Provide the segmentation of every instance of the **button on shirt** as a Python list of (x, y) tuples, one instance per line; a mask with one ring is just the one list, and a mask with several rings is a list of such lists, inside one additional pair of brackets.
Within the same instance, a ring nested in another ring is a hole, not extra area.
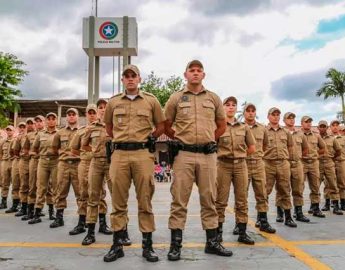
[(174, 123), (175, 134), (175, 138), (185, 144), (205, 144), (211, 142), (215, 142), (216, 121), (225, 119), (225, 114), (221, 100), (216, 94), (204, 88), (198, 93), (196, 94), (189, 90), (187, 86), (183, 89), (171, 95), (165, 106), (165, 114), (166, 118)]

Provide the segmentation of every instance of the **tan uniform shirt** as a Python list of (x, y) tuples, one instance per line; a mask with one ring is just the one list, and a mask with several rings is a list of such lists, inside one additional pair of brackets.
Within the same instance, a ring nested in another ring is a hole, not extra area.
[(16, 156), (14, 147), (16, 142), (18, 138), (18, 137), (14, 138), (13, 138), (10, 143), (10, 158), (11, 160), (18, 159), (19, 159), (19, 155), (17, 155)]
[(341, 161), (345, 160), (345, 136), (338, 135), (334, 135), (341, 148), (341, 155), (336, 158), (337, 161)]
[(269, 125), (267, 126), (268, 136), (268, 144), (266, 150), (264, 154), (264, 159), (269, 160), (289, 159), (290, 158), (289, 153), (289, 148), (294, 146), (293, 141), (292, 135), (288, 132), (282, 127), (280, 126), (276, 129), (275, 129)]
[(80, 159), (83, 160), (91, 160), (92, 158), (92, 153), (84, 150), (81, 147), (82, 138), (83, 138), (86, 132), (87, 128), (88, 127), (84, 126), (82, 128), (81, 126), (73, 137), (70, 143), (70, 145), (71, 149), (80, 151)]
[(56, 152), (55, 154), (52, 148), (52, 143), (55, 133), (56, 135), (57, 130), (51, 131), (49, 131), (45, 129), (45, 130), (39, 132), (35, 138), (35, 139), (33, 143), (33, 149), (38, 149), (39, 156), (42, 157), (48, 157), (57, 156)]
[(255, 140), (253, 135), (251, 132), (249, 127), (237, 121), (232, 124), (227, 122), (227, 127), (225, 133), (219, 138), (218, 147), (218, 158), (245, 158), (247, 155), (247, 148), (251, 145), (255, 145)]
[(185, 144), (204, 144), (215, 141), (215, 137), (216, 121), (219, 120), (225, 119), (225, 114), (221, 100), (216, 94), (204, 88), (197, 94), (195, 94), (186, 87), (185, 88), (171, 95), (165, 106), (165, 114), (166, 118), (174, 123), (175, 133), (175, 138)]
[(312, 159), (314, 160), (318, 159), (319, 155), (318, 152), (319, 149), (323, 149), (326, 147), (324, 142), (320, 136), (320, 135), (312, 131), (306, 132), (302, 130), (302, 133), (303, 131), (305, 135), (308, 143), (308, 154), (305, 158), (304, 156), (303, 159), (308, 159), (308, 160)]
[(28, 133), (26, 137), (25, 136), (25, 141), (23, 147), (25, 150), (23, 151), (28, 151), (30, 158), (39, 158), (39, 155), (34, 151), (33, 146), (34, 141), (40, 131), (36, 131)]
[(106, 142), (111, 140), (111, 138), (107, 133), (105, 129), (105, 124), (100, 121), (95, 121), (88, 127), (87, 128), (84, 136), (81, 143), (84, 146), (88, 146), (90, 145), (92, 149), (92, 157), (97, 158), (105, 158), (106, 156), (106, 145), (105, 147)]
[(253, 123), (255, 124), (251, 126), (247, 124), (246, 124), (250, 129), (254, 137), (256, 142), (255, 147), (256, 151), (250, 155), (249, 154), (248, 159), (262, 159), (264, 155), (264, 149), (267, 147), (268, 143), (268, 132), (264, 125), (263, 125), (259, 123)]
[(11, 139), (5, 139), (7, 140), (3, 140), (0, 147), (0, 154), (1, 160), (9, 160), (10, 158), (10, 149)]
[(341, 147), (339, 143), (336, 139), (335, 136), (327, 134), (327, 135), (322, 137), (322, 138), (324, 141), (325, 142), (327, 151), (322, 155), (320, 155), (320, 159), (333, 159), (335, 156), (336, 151), (341, 151)]
[(71, 148), (69, 144), (73, 137), (76, 133), (78, 129), (77, 127), (72, 129), (69, 125), (57, 131), (54, 136), (52, 142), (52, 147), (57, 148), (58, 150), (59, 156), (59, 160), (80, 160), (79, 156), (77, 156), (71, 153)]
[(139, 90), (138, 96), (133, 101), (126, 96), (126, 92), (116, 95), (110, 99), (106, 107), (104, 118), (104, 123), (113, 125), (113, 141), (118, 143), (123, 142), (146, 142), (148, 137), (153, 130), (155, 125), (165, 121), (164, 115), (157, 99), (154, 95)]
[(303, 149), (307, 149), (308, 147), (308, 142), (306, 137), (303, 132), (299, 130), (291, 131), (287, 129), (286, 128), (287, 132), (288, 132), (292, 135), (294, 143), (293, 151), (291, 159), (293, 161), (299, 161), (302, 157), (303, 153)]

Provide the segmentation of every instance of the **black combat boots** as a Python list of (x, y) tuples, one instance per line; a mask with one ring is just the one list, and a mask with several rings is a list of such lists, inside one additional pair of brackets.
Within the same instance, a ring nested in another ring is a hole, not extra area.
[(249, 245), (254, 245), (255, 241), (246, 233), (246, 229), (247, 225), (246, 223), (238, 223), (237, 225), (239, 229), (239, 233), (238, 242), (243, 243)]
[(108, 228), (106, 221), (106, 217), (105, 214), (99, 214), (99, 232), (105, 234), (105, 235), (109, 235), (113, 234), (111, 230), (109, 230), (109, 226)]
[(154, 251), (152, 247), (152, 232), (148, 232), (150, 233), (142, 233), (142, 238), (143, 236), (142, 242), (142, 246), (143, 250), (142, 255), (148, 262), (156, 262), (159, 260), (158, 256)]
[(64, 210), (65, 209), (57, 209), (56, 213), (56, 217), (54, 221), (50, 224), (50, 228), (55, 228), (59, 227), (64, 226), (63, 214)]
[(88, 223), (87, 226), (88, 230), (87, 234), (83, 240), (82, 243), (82, 245), (90, 245), (95, 242), (95, 223)]
[(330, 199), (326, 199), (325, 204), (321, 210), (324, 211), (330, 211)]
[(278, 206), (277, 207), (277, 213), (276, 222), (284, 222), (284, 212), (282, 208)]
[(259, 225), (260, 231), (264, 231), (264, 232), (273, 234), (277, 231), (269, 224), (267, 216), (267, 212), (261, 212), (258, 214), (259, 218)]
[(26, 203), (22, 203), (21, 205), (21, 209), (14, 215), (17, 217), (18, 217), (22, 216), (27, 215), (27, 208), (28, 204)]
[(333, 214), (339, 215), (343, 215), (343, 213), (340, 209), (339, 206), (339, 202), (338, 200), (334, 200), (332, 201), (333, 209)]
[(18, 206), (20, 202), (20, 200), (18, 199), (13, 199), (13, 202), (12, 207), (6, 210), (5, 213), (14, 213), (18, 211)]
[(124, 229), (123, 238), (124, 236), (122, 243), (123, 241), (123, 245), (126, 246), (130, 246), (132, 243), (129, 237), (127, 226), (126, 227), (125, 231)]
[(286, 209), (284, 210), (285, 218), (285, 223), (284, 223), (286, 226), (294, 228), (298, 226), (297, 225), (294, 221), (291, 216), (291, 211), (290, 209)]
[(302, 208), (302, 206), (295, 206), (295, 216), (297, 217), (295, 217), (297, 221), (304, 222), (310, 222), (310, 219), (306, 217), (303, 213)]
[(27, 215), (25, 215), (20, 219), (24, 221), (32, 219), (34, 215), (34, 204), (28, 204), (27, 209)]
[(255, 223), (255, 227), (258, 228), (260, 227), (260, 214), (258, 211), (257, 215), (257, 219)]
[(86, 216), (84, 215), (79, 215), (79, 218), (77, 226), (73, 228), (74, 229), (69, 232), (69, 235), (77, 235), (85, 232)]
[(41, 218), (40, 217), (42, 209), (38, 208), (35, 208), (35, 210), (33, 218), (28, 221), (28, 224), (34, 224), (42, 222)]
[(180, 259), (182, 244), (182, 230), (178, 229), (172, 229), (171, 232), (171, 240), (170, 247), (168, 255), (168, 260), (173, 261), (181, 260)]
[(340, 202), (341, 206), (340, 204), (340, 209), (343, 211), (345, 211), (345, 199), (341, 199)]
[(319, 207), (319, 203), (314, 203), (313, 205), (312, 203), (313, 215), (313, 216), (321, 218), (325, 218), (325, 214), (322, 213)]
[(54, 212), (54, 208), (53, 204), (48, 204), (48, 210), (49, 216), (49, 220), (55, 220)]
[(0, 207), (0, 209), (6, 209), (7, 207), (7, 197), (2, 197)]
[(239, 231), (238, 224), (236, 223), (234, 228), (233, 231), (233, 235), (239, 235)]
[(110, 262), (115, 261), (119, 258), (124, 257), (123, 246), (122, 240), (124, 237), (123, 232), (125, 231), (121, 230), (113, 233), (113, 244), (110, 249), (108, 253), (104, 256), (104, 262)]
[(217, 239), (219, 243), (222, 243), (223, 241), (222, 234), (223, 236), (223, 223), (218, 223), (217, 234)]
[(207, 229), (206, 232), (206, 236), (207, 240), (204, 251), (209, 254), (214, 254), (220, 256), (232, 256), (233, 252), (223, 247), (222, 244), (217, 241), (217, 229)]

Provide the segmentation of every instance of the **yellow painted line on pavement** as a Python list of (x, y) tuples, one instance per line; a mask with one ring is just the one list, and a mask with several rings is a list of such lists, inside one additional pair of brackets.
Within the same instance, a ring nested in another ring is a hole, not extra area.
[(345, 240), (338, 239), (340, 240), (308, 240), (290, 241), (290, 242), (295, 245), (343, 245), (345, 244)]
[[(88, 246), (84, 246), (79, 243), (58, 243), (36, 242), (0, 242), (0, 247), (33, 248), (93, 248), (98, 249), (105, 248), (109, 248), (112, 244), (98, 243), (92, 244)], [(183, 248), (204, 248), (206, 243), (198, 243), (190, 242), (188, 243), (183, 243)], [(274, 247), (275, 244), (267, 242), (259, 242), (254, 246), (250, 246), (251, 248), (260, 247)], [(225, 242), (222, 246), (229, 247), (248, 247), (248, 246), (240, 244), (236, 242)], [(137, 249), (142, 248), (142, 243), (135, 243), (130, 246), (124, 248), (127, 249)], [(169, 248), (170, 244), (168, 243), (158, 243), (153, 245), (156, 248)]]
[[(259, 229), (255, 228), (255, 223), (252, 219), (248, 219), (248, 225), (249, 225), (254, 228), (257, 232), (267, 239), (272, 243), (284, 250), (289, 254), (294, 257), (308, 266), (312, 269), (323, 270), (330, 270), (331, 268), (296, 246), (293, 242), (287, 240), (281, 237), (276, 233), (277, 234), (270, 234), (263, 232), (262, 233)], [(227, 209), (228, 212), (233, 212), (233, 211), (229, 206)], [(290, 229), (293, 230), (295, 229)]]

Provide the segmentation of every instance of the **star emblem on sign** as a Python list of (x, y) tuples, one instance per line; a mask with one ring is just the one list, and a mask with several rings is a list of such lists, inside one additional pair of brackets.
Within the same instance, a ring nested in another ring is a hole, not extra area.
[(114, 30), (114, 29), (109, 26), (111, 25), (108, 25), (108, 26), (104, 28), (104, 34), (108, 36), (110, 35), (111, 36)]
[(112, 39), (116, 37), (118, 33), (118, 29), (117, 25), (114, 22), (108, 21), (102, 24), (99, 29), (99, 33), (102, 38), (108, 40)]

